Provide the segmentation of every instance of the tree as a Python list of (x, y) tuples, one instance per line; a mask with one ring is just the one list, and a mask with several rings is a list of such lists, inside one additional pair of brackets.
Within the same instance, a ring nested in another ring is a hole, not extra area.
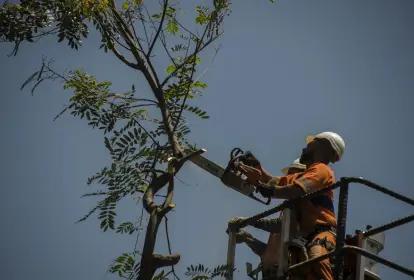
[[(125, 92), (112, 92), (110, 81), (100, 81), (92, 75), (80, 70), (61, 73), (53, 68), (53, 64), (45, 58), (40, 68), (23, 83), (22, 88), (31, 85), (32, 93), (43, 82), (49, 80), (63, 81), (64, 89), (73, 91), (69, 104), (57, 117), (66, 112), (87, 121), (89, 125), (102, 131), (105, 145), (113, 162), (88, 179), (88, 184), (99, 184), (103, 189), (85, 195), (102, 197), (97, 204), (80, 222), (97, 212), (102, 231), (113, 230), (119, 233), (130, 234), (138, 231), (137, 225), (130, 221), (116, 222), (116, 207), (120, 200), (141, 194), (144, 208), (149, 216), (141, 257), (138, 261), (136, 251), (118, 257), (110, 270), (128, 279), (137, 278), (143, 280), (152, 279), (158, 269), (172, 266), (171, 272), (175, 275), (173, 266), (179, 262), (180, 254), (161, 255), (154, 252), (158, 229), (163, 220), (167, 228), (167, 215), (175, 206), (173, 200), (175, 176), (196, 147), (185, 138), (190, 131), (185, 118), (187, 113), (192, 113), (203, 119), (208, 118), (207, 112), (190, 103), (206, 88), (207, 84), (194, 78), (201, 62), (200, 54), (222, 35), (223, 18), (229, 13), (229, 2), (225, 0), (212, 0), (210, 5), (199, 5), (195, 7), (194, 24), (185, 24), (176, 11), (180, 10), (178, 1), (160, 0), (159, 6), (152, 3), (144, 4), (142, 0), (126, 0), (120, 3), (113, 0), (23, 0), (18, 4), (6, 2), (0, 6), (0, 41), (14, 43), (12, 54), (17, 55), (20, 45), (25, 42), (34, 42), (46, 36), (57, 36), (58, 42), (66, 42), (71, 49), (78, 50), (91, 29), (100, 34), (101, 42), (100, 49), (113, 55), (131, 70), (142, 75), (149, 86), (152, 97), (145, 97), (143, 89), (136, 90), (134, 86)], [(205, 272), (205, 280), (220, 275), (223, 267), (211, 271), (200, 268), (199, 272)], [(160, 56), (166, 57), (170, 62), (165, 68), (155, 67), (153, 61)], [(166, 276), (162, 270), (155, 278), (164, 280)], [(157, 196), (163, 189), (165, 193), (160, 202)]]

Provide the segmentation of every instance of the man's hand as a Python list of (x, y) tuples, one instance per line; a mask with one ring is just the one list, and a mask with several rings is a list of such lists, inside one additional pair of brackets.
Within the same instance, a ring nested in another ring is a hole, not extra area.
[(231, 218), (228, 222), (230, 224), (236, 225), (241, 223), (245, 221), (246, 219), (246, 217), (235, 217)]
[(238, 166), (238, 168), (243, 174), (247, 176), (247, 180), (250, 184), (257, 185), (261, 179), (262, 177), (262, 171), (259, 169), (240, 163)]
[(245, 221), (247, 219), (244, 217), (234, 217), (228, 221), (228, 230), (225, 232), (229, 233), (228, 232), (229, 229), (233, 231), (238, 231), (240, 230), (239, 225)]

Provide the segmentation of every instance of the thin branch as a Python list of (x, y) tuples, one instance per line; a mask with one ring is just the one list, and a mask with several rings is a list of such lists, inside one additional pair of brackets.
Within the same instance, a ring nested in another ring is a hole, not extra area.
[(65, 106), (65, 108), (53, 118), (53, 121), (55, 121), (65, 113), (69, 108), (69, 106)]
[[(160, 90), (160, 86), (158, 77), (154, 68), (150, 60), (146, 57), (141, 56), (140, 52), (143, 53), (143, 49), (139, 41), (134, 41), (133, 36), (127, 25), (121, 16), (116, 9), (114, 0), (110, 0), (110, 5), (113, 15), (116, 19), (116, 24), (120, 32), (123, 36), (125, 41), (131, 48), (131, 50), (137, 61), (140, 66), (140, 70), (144, 75), (148, 82), (153, 92), (156, 96), (158, 100), (163, 99), (162, 94)], [(138, 49), (135, 44), (138, 44)], [(147, 65), (149, 68), (148, 70)]]
[(134, 122), (141, 128), (143, 129), (147, 136), (151, 137), (150, 138), (159, 149), (161, 147), (160, 143), (147, 131), (145, 127), (141, 125), (139, 121), (135, 118), (133, 118)]
[(188, 53), (190, 48), (191, 42), (191, 38), (189, 38), (187, 42), (186, 52), (185, 53), (185, 57), (188, 57)]
[(58, 27), (55, 27), (50, 30), (38, 33), (38, 34), (32, 36), (32, 39), (47, 35), (54, 34), (56, 34), (59, 29)]
[(150, 102), (156, 105), (158, 105), (158, 102), (154, 100), (150, 99), (142, 98), (138, 98), (125, 96), (113, 93), (114, 94), (109, 94), (108, 97), (113, 97), (115, 99), (121, 99), (131, 101), (141, 101)]
[[(116, 23), (120, 31), (127, 43), (131, 48), (134, 55), (137, 61), (140, 66), (139, 70), (143, 73), (149, 84), (154, 94), (158, 101), (166, 133), (171, 144), (174, 155), (178, 155), (182, 153), (182, 149), (178, 142), (176, 135), (173, 133), (173, 129), (170, 120), (170, 115), (166, 106), (162, 90), (160, 86), (159, 80), (155, 70), (149, 58), (143, 57), (136, 50), (135, 43), (127, 26), (125, 22), (120, 15), (116, 9), (115, 5), (114, 0), (111, 0), (110, 3), (112, 12), (114, 16), (117, 20)], [(139, 46), (142, 51), (142, 48), (139, 42), (136, 42)], [(147, 65), (149, 68), (148, 70)]]
[[(181, 107), (178, 116), (174, 125), (173, 131), (175, 131), (178, 126), (183, 111), (188, 97), (191, 89), (191, 86), (193, 82), (193, 77), (195, 72), (196, 62), (196, 58), (205, 36), (207, 33), (207, 31), (210, 27), (211, 22), (207, 25), (206, 25), (205, 29), (201, 38), (198, 42), (195, 49), (194, 53), (191, 55), (194, 59), (192, 66), (191, 72), (188, 85), (187, 87), (185, 96), (181, 105)], [(208, 41), (205, 45), (208, 43), (209, 45)]]
[[(171, 245), (169, 234), (168, 225), (168, 219), (165, 215), (164, 220), (165, 218), (165, 229), (166, 237), (167, 241), (168, 251), (170, 255), (172, 254)], [(171, 271), (169, 272), (172, 272), (175, 278), (175, 279), (180, 280), (180, 279), (176, 274), (175, 269), (173, 264), (171, 267)]]
[(176, 22), (183, 30), (187, 32), (192, 36), (196, 38), (198, 37), (197, 35), (188, 29), (177, 20), (176, 21)]
[(139, 18), (143, 27), (144, 31), (144, 33), (146, 40), (148, 49), (149, 49), (150, 43), (150, 42), (147, 31), (145, 20), (144, 16), (141, 10), (141, 9), (140, 7), (139, 12), (140, 18)]
[(54, 75), (60, 78), (66, 82), (69, 80), (64, 76), (55, 71), (49, 66), (51, 62), (49, 61), (46, 65), (43, 61), (43, 66), (46, 70), (50, 72)]
[(135, 40), (139, 41), (139, 38), (135, 29), (134, 22), (134, 21), (131, 15), (131, 12), (127, 12), (128, 17), (129, 19), (129, 23), (132, 29)]
[[(125, 64), (130, 67), (134, 69), (140, 70), (139, 64), (135, 64), (130, 61), (127, 60), (117, 49), (113, 43), (114, 42), (110, 42), (108, 45), (109, 49), (115, 54), (115, 56)], [(119, 44), (117, 45), (119, 45), (128, 50), (131, 51), (131, 49), (121, 43), (115, 36), (111, 36), (106, 30), (106, 25), (105, 27), (103, 23), (104, 21), (100, 14), (97, 14), (96, 17), (100, 26), (100, 28), (103, 32), (102, 35), (108, 40), (113, 40)]]
[[(151, 24), (153, 29), (154, 29), (155, 32), (157, 29), (155, 25), (154, 21), (151, 16), (146, 6), (144, 4), (144, 8), (146, 12), (148, 18)], [(152, 41), (152, 35), (151, 33), (151, 37), (149, 41), (149, 42)]]
[(160, 40), (163, 47), (167, 55), (171, 61), (174, 65), (176, 68), (177, 66), (177, 64), (172, 56), (169, 51), (167, 45), (164, 32), (162, 30), (160, 36), (161, 34)]
[(142, 107), (151, 106), (157, 106), (157, 104), (151, 103), (147, 104), (142, 104), (127, 106), (124, 108), (129, 109), (130, 109)]
[(174, 208), (175, 208), (175, 204), (173, 203), (172, 202), (174, 190), (174, 174), (169, 174), (168, 182), (168, 186), (167, 195), (165, 199), (161, 209), (159, 212), (159, 216), (162, 217), (163, 217), (170, 211)]
[(135, 64), (129, 61), (121, 54), (119, 52), (114, 46), (110, 47), (110, 48), (117, 58), (119, 59), (127, 65), (134, 69), (141, 70), (139, 65), (137, 64)]
[(163, 87), (182, 67), (184, 67), (193, 56), (198, 54), (200, 53), (209, 45), (219, 37), (220, 37), (222, 33), (221, 33), (217, 35), (208, 40), (208, 41), (199, 48), (197, 52), (195, 50), (192, 55), (186, 57), (188, 58), (184, 60), (184, 61), (175, 68), (173, 72), (166, 76), (166, 77), (163, 81), (160, 86)]
[(117, 44), (126, 50), (131, 51), (131, 50), (130, 48), (119, 41), (117, 37), (116, 39), (116, 36), (111, 36), (110, 38), (114, 40)]
[(153, 39), (147, 54), (147, 58), (149, 58), (155, 44), (162, 29), (164, 23), (167, 7), (168, 9), (168, 0), (164, 0), (162, 16), (157, 30), (155, 35)]

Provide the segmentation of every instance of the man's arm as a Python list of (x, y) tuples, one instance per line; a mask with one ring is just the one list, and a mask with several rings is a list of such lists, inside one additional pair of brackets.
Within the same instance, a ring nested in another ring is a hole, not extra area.
[[(279, 186), (280, 177), (276, 176), (273, 176), (262, 168), (258, 169), (250, 166), (245, 165), (241, 163), (239, 168), (247, 177), (248, 182), (255, 185), (259, 185), (266, 192), (270, 192), (271, 196), (275, 198), (284, 199), (290, 199), (298, 197), (304, 194), (304, 191), (300, 187), (295, 184), (283, 186)], [(260, 183), (265, 183), (264, 185)]]
[(271, 181), (272, 180), (277, 180), (276, 184), (278, 183), (279, 179), (279, 177), (275, 177), (271, 174), (261, 167), (260, 166), (261, 176), (260, 181), (264, 183), (267, 183)]
[(271, 185), (261, 186), (268, 189), (272, 191), (272, 197), (282, 199), (293, 199), (302, 196), (305, 192), (300, 187), (295, 184), (291, 184), (291, 185), (282, 186), (276, 185)]

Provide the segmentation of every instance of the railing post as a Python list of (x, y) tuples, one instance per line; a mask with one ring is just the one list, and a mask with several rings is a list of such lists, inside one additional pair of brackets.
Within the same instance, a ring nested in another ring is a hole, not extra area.
[(348, 193), (348, 189), (349, 183), (346, 179), (342, 178), (340, 182), (341, 183), (339, 197), (338, 209), (337, 232), (336, 244), (335, 253), (335, 261), (334, 280), (343, 280), (343, 272), (344, 262), (343, 264), (344, 257), (344, 253), (343, 248), (345, 244), (346, 223), (347, 215)]
[(233, 280), (234, 265), (235, 259), (236, 236), (236, 234), (233, 230), (233, 228), (229, 226), (228, 228), (229, 230), (228, 236), (229, 236), (228, 242), (227, 261), (227, 267), (228, 271), (226, 275), (226, 279), (229, 280)]
[(279, 256), (278, 257), (278, 262), (277, 277), (280, 278), (284, 276), (285, 276), (289, 266), (288, 259), (288, 243), (290, 239), (291, 229), (291, 209), (289, 208), (285, 208), (282, 213), (281, 218), (281, 222), (280, 243), (278, 251)]

